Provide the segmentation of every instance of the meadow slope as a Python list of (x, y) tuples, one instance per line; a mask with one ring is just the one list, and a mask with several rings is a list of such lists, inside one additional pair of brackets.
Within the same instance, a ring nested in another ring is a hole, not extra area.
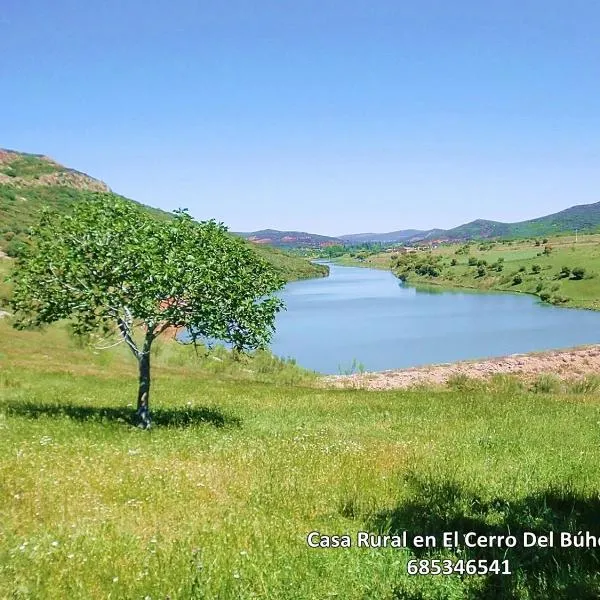
[(308, 531), (355, 535), (358, 531), (432, 533), (450, 530), (507, 533), (589, 530), (600, 536), (600, 399), (594, 386), (551, 393), (526, 388), (513, 379), (497, 378), (484, 386), (463, 380), (446, 388), (380, 392), (320, 389), (314, 376), (264, 355), (238, 363), (219, 350), (207, 356), (172, 343), (158, 344), (153, 358), (156, 376), (153, 389), (154, 429), (145, 432), (128, 425), (137, 386), (133, 361), (121, 346), (104, 352), (79, 347), (61, 324), (42, 332), (15, 332), (6, 319), (0, 320), (0, 599), (73, 599), (326, 599), (596, 598), (600, 595), (599, 550), (559, 549), (433, 549), (431, 557), (509, 559), (513, 576), (407, 576), (407, 560), (425, 555), (419, 549), (310, 549), (305, 542)]

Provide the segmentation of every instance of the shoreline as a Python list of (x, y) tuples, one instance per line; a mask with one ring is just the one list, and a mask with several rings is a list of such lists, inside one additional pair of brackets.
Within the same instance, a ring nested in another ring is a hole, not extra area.
[(327, 387), (340, 388), (355, 388), (373, 390), (405, 389), (421, 385), (444, 386), (453, 378), (463, 376), (484, 381), (496, 375), (515, 375), (525, 380), (532, 380), (543, 374), (552, 374), (563, 380), (580, 379), (587, 375), (600, 373), (600, 344), (595, 344), (570, 348), (511, 355), (492, 358), (463, 360), (452, 363), (445, 363), (376, 372), (368, 372), (349, 375), (329, 375), (321, 378)]
[(468, 290), (474, 293), (494, 293), (513, 294), (530, 296), (537, 299), (540, 304), (560, 308), (583, 310), (589, 310), (595, 312), (600, 311), (600, 305), (595, 306), (584, 303), (580, 304), (576, 300), (570, 299), (569, 303), (555, 302), (546, 301), (541, 299), (540, 294), (534, 291), (529, 291), (514, 289), (507, 289), (493, 286), (487, 287), (482, 287), (465, 284), (460, 283), (441, 278), (441, 280), (423, 279), (418, 278), (417, 280), (411, 279), (403, 280), (395, 273), (393, 269), (381, 264), (365, 263), (357, 261), (353, 262), (333, 259), (330, 261), (337, 266), (344, 267), (370, 268), (376, 270), (386, 271), (390, 273), (399, 281), (409, 286), (417, 289), (430, 287), (449, 292), (457, 292)]

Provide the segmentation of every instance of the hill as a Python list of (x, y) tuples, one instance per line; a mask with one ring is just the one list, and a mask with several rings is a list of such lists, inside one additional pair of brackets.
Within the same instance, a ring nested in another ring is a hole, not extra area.
[[(12, 150), (0, 149), (0, 251), (14, 257), (26, 241), (28, 228), (37, 221), (39, 211), (45, 206), (66, 213), (74, 203), (85, 201), (93, 195), (100, 193), (117, 196), (107, 184), (80, 171), (63, 166), (47, 156), (20, 152)], [(256, 248), (261, 256), (270, 262), (285, 280), (322, 276), (327, 275), (327, 268), (322, 265), (315, 265), (301, 258), (289, 255), (271, 248)], [(145, 209), (159, 218), (170, 218), (170, 213), (143, 205)]]
[(343, 241), (348, 243), (355, 244), (374, 242), (379, 242), (383, 243), (404, 242), (417, 238), (427, 233), (426, 231), (413, 229), (409, 229), (407, 230), (402, 230), (385, 233), (370, 233), (348, 234), (340, 236)]
[(554, 235), (558, 233), (569, 233), (577, 231), (584, 233), (597, 232), (600, 228), (600, 202), (590, 204), (573, 206), (562, 211), (533, 219), (520, 222), (509, 223), (480, 219), (446, 230), (441, 229), (421, 230), (403, 230), (384, 233), (363, 233), (339, 236), (345, 243), (394, 242), (410, 243), (434, 239), (455, 241), (460, 240), (498, 238), (524, 238)]
[(251, 232), (233, 232), (237, 235), (251, 241), (256, 244), (273, 246), (278, 247), (298, 247), (317, 248), (343, 244), (343, 239), (298, 231), (282, 231), (269, 229)]

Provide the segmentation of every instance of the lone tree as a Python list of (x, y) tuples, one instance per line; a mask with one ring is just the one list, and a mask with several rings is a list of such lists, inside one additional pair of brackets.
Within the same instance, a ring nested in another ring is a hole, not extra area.
[(31, 246), (18, 260), (12, 275), (15, 284), (12, 302), (16, 328), (37, 327), (63, 319), (70, 319), (74, 333), (85, 336), (100, 333), (103, 337), (127, 344), (139, 364), (139, 381), (136, 416), (141, 427), (149, 428), (150, 352), (154, 340), (169, 328), (187, 328), (194, 338), (204, 336), (228, 342), (237, 352), (262, 347), (268, 343), (274, 330), (274, 318), (284, 303), (273, 294), (285, 284), (264, 260), (257, 256), (243, 241), (228, 234), (226, 227), (214, 221), (196, 222), (184, 211), (176, 211), (172, 219), (158, 219), (132, 202), (105, 194), (98, 194), (88, 201), (77, 204), (70, 216), (44, 211), (40, 223), (31, 232)]

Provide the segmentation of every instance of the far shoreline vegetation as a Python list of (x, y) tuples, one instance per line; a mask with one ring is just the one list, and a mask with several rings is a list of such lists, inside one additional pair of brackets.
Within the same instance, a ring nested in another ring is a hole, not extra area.
[(538, 297), (542, 302), (564, 307), (600, 310), (600, 233), (571, 234), (566, 233), (549, 237), (504, 240), (500, 239), (474, 240), (427, 245), (379, 247), (328, 249), (317, 254), (336, 264), (389, 270), (401, 280), (413, 286), (428, 286), (446, 290), (470, 289), (476, 291), (523, 293)]

